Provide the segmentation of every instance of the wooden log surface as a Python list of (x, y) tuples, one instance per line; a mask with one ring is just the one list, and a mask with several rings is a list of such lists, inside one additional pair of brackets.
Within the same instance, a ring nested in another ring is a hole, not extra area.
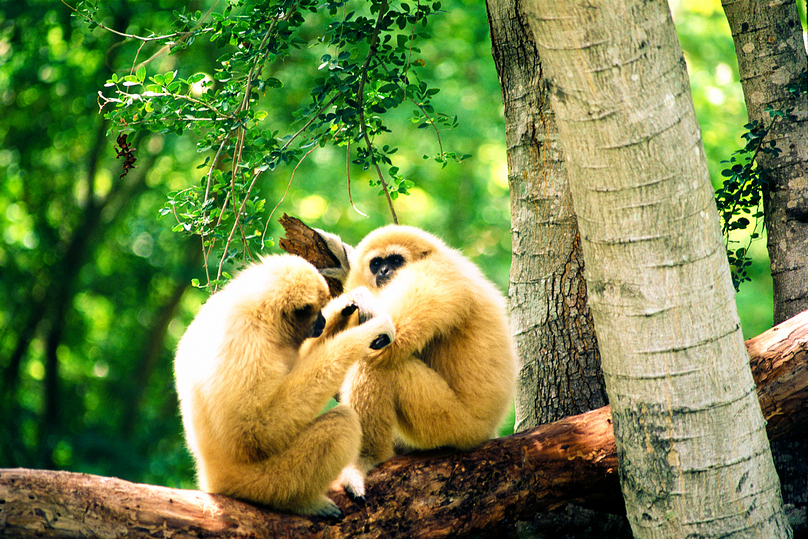
[(331, 494), (346, 516), (340, 521), (283, 514), (223, 496), (193, 491), (137, 484), (118, 479), (66, 472), (17, 469), (0, 470), (0, 535), (11, 537), (161, 537), (165, 536), (204, 537), (223, 533), (230, 537), (461, 537), (507, 529), (517, 520), (529, 520), (535, 512), (554, 509), (568, 502), (589, 503), (619, 512), (622, 502), (617, 477), (617, 461), (609, 411), (604, 408), (486, 443), (474, 452), (430, 452), (395, 457), (372, 472), (367, 479), (367, 503), (358, 506), (339, 490)]
[[(346, 516), (340, 521), (281, 514), (219, 495), (131, 483), (118, 479), (64, 472), (18, 469), (0, 470), (0, 535), (11, 537), (206, 537), (220, 535), (231, 537), (459, 537), (496, 534), (511, 529), (513, 522), (572, 503), (608, 511), (620, 511), (622, 500), (618, 483), (616, 450), (608, 406), (521, 433), (490, 441), (473, 452), (432, 452), (397, 456), (369, 474), (367, 502), (358, 506), (340, 491), (331, 493)], [(806, 395), (808, 388), (808, 311), (746, 342), (769, 434), (774, 437), (796, 428), (804, 429), (808, 423)]]
[(805, 428), (808, 411), (808, 325), (808, 310), (785, 321), (760, 335), (745, 341), (750, 357), (750, 364), (763, 414), (767, 421), (767, 432), (771, 440), (795, 428)]

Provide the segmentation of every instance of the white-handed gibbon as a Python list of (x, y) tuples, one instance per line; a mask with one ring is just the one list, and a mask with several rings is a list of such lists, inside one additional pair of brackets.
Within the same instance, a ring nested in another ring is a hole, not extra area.
[(175, 360), (176, 384), (187, 442), (195, 459), (200, 488), (292, 512), (337, 517), (341, 512), (325, 493), (342, 469), (357, 458), (361, 439), (360, 423), (355, 411), (343, 404), (319, 415), (331, 397), (338, 391), (348, 369), (358, 360), (369, 359), (395, 339), (392, 321), (385, 314), (342, 332), (345, 320), (357, 309), (355, 305), (337, 300), (331, 302), (327, 326), (321, 310), (330, 297), (324, 279), (311, 264), (294, 255), (275, 255), (247, 268), (205, 303), (179, 343)]
[[(494, 436), (514, 394), (517, 365), (515, 350), (510, 336), (504, 297), (471, 261), (432, 235), (413, 227), (391, 225), (372, 232), (350, 254), (350, 266), (345, 287), (364, 311), (388, 314), (392, 319), (396, 333), (395, 341), (385, 349), (358, 362), (349, 371), (340, 393), (340, 402), (358, 411), (363, 434), (358, 466), (345, 469), (339, 481), (354, 495), (363, 496), (363, 476), (370, 468), (394, 455), (395, 450), (451, 447), (465, 450), (474, 448)], [(338, 237), (325, 237), (331, 250), (340, 248)]]

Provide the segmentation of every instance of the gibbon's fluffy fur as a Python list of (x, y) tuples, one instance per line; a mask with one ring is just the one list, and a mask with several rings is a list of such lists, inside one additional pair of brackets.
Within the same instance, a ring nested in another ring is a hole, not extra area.
[[(348, 369), (359, 359), (370, 359), (395, 337), (390, 317), (381, 316), (339, 333), (335, 328), (356, 309), (356, 305), (335, 301), (330, 304), (329, 322), (324, 329), (321, 308), (330, 299), (324, 278), (309, 263), (295, 255), (270, 256), (245, 270), (204, 304), (178, 345), (175, 362), (176, 386), (188, 445), (195, 459), (200, 487), (207, 492), (224, 494), (297, 513), (339, 516), (339, 509), (324, 493), (343, 468), (357, 458), (362, 434), (356, 412), (342, 404), (319, 416), (330, 397), (336, 393)], [(321, 337), (306, 339), (323, 331)]]
[(389, 314), (395, 326), (396, 341), (382, 351), (359, 362), (350, 369), (341, 390), (340, 401), (358, 411), (363, 432), (362, 448), (357, 466), (342, 473), (341, 483), (356, 495), (363, 495), (361, 479), (370, 468), (394, 455), (394, 449), (451, 447), (469, 450), (494, 436), (514, 393), (517, 365), (515, 351), (510, 335), (503, 296), (472, 262), (437, 238), (417, 228), (392, 225), (373, 231), (357, 246), (351, 256), (346, 288), (361, 306), (372, 312)]

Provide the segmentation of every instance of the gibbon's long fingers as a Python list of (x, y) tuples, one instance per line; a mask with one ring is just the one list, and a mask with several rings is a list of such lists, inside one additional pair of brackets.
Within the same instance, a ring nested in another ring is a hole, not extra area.
[(346, 493), (357, 503), (364, 503), (366, 491), (364, 482), (366, 473), (356, 464), (352, 463), (343, 469), (335, 484), (343, 487)]
[(370, 347), (373, 350), (380, 350), (386, 347), (392, 343), (390, 336), (384, 334), (379, 335), (371, 342)]
[[(461, 400), (458, 394), (450, 388), (445, 379), (418, 359), (412, 359), (400, 365), (396, 370), (396, 376), (391, 377), (395, 384), (393, 390), (396, 396), (398, 427), (406, 442), (422, 449), (450, 446), (462, 449), (472, 449), (491, 437), (494, 433), (497, 426), (498, 417), (492, 417), (486, 398)], [(480, 396), (484, 395), (487, 388), (480, 387)]]
[(377, 300), (371, 292), (364, 286), (345, 293), (349, 294), (357, 305), (359, 310), (359, 315), (358, 323), (362, 324), (376, 316), (382, 312)]
[(305, 357), (316, 346), (320, 343), (329, 340), (337, 334), (349, 328), (357, 325), (358, 321), (358, 317), (355, 313), (359, 307), (344, 294), (334, 299), (324, 308), (322, 313), (326, 321), (325, 326), (322, 332), (318, 337), (305, 340), (302, 345), (300, 351), (300, 356)]

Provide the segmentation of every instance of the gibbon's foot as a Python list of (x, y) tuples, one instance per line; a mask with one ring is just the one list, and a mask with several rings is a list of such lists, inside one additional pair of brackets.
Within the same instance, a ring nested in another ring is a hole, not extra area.
[(370, 348), (374, 350), (380, 350), (388, 345), (392, 342), (390, 338), (387, 334), (381, 334), (376, 337), (370, 344)]
[(330, 520), (337, 521), (341, 521), (344, 517), (343, 513), (336, 505), (332, 508), (334, 509), (324, 510), (316, 515)]
[(346, 493), (354, 502), (364, 504), (366, 500), (365, 484), (364, 483), (365, 475), (355, 464), (351, 464), (343, 469), (338, 478), (336, 483), (342, 486)]
[(337, 505), (330, 499), (324, 496), (319, 503), (313, 506), (308, 510), (301, 511), (302, 512), (330, 519), (341, 520), (344, 515)]

